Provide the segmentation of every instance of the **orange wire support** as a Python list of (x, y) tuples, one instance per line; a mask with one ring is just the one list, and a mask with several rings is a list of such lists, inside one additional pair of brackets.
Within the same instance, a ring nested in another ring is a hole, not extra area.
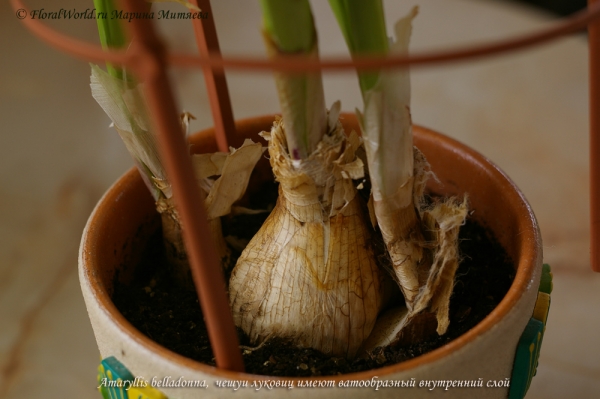
[[(594, 2), (588, 8), (577, 13), (552, 26), (530, 34), (485, 44), (465, 47), (453, 50), (418, 53), (408, 56), (337, 58), (324, 58), (316, 60), (295, 56), (281, 56), (276, 59), (241, 57), (231, 56), (223, 57), (220, 53), (210, 52), (205, 56), (197, 56), (173, 53), (168, 54), (169, 63), (174, 66), (194, 68), (207, 66), (213, 69), (230, 69), (297, 72), (324, 70), (378, 69), (405, 66), (428, 65), (459, 61), (495, 55), (538, 45), (562, 36), (585, 29), (592, 21), (600, 17), (600, 3)], [(116, 50), (104, 51), (100, 46), (72, 38), (53, 29), (38, 20), (24, 18), (22, 21), (28, 29), (42, 40), (60, 50), (88, 61), (105, 62), (129, 66), (136, 62), (135, 55)], [(24, 6), (21, 0), (11, 0), (14, 10), (25, 9), (29, 15), (29, 10)]]
[[(223, 68), (212, 68), (207, 65), (202, 68), (213, 117), (214, 126), (218, 147), (221, 152), (229, 152), (228, 144), (231, 144), (237, 147), (239, 143), (235, 143), (235, 125), (231, 103), (225, 75)], [(192, 23), (194, 28), (198, 49), (201, 56), (208, 57), (212, 53), (220, 54), (220, 50), (218, 40), (214, 18), (206, 19), (194, 19)], [(192, 0), (192, 3), (209, 15), (213, 15), (211, 6), (209, 0)]]
[[(165, 49), (155, 33), (152, 21), (140, 17), (128, 25), (132, 39), (129, 52), (135, 54), (137, 62), (133, 70), (143, 83), (150, 115), (156, 131), (160, 155), (173, 190), (173, 198), (182, 222), (182, 232), (193, 278), (207, 327), (209, 337), (218, 366), (224, 369), (243, 372), (244, 368), (237, 335), (225, 289), (226, 285), (219, 259), (210, 235), (206, 212), (198, 184), (197, 185), (187, 144), (182, 134), (175, 100), (166, 72), (167, 61)], [(124, 9), (132, 13), (143, 13), (147, 11), (146, 3), (142, 0), (121, 0)]]
[[(27, 18), (23, 20), (26, 26), (58, 48), (92, 61), (104, 61), (127, 66), (143, 81), (149, 113), (156, 132), (160, 156), (172, 188), (176, 208), (182, 220), (182, 231), (193, 279), (206, 323), (209, 337), (217, 365), (222, 369), (243, 372), (244, 366), (239, 347), (239, 343), (225, 288), (225, 282), (220, 263), (214, 244), (210, 238), (206, 212), (200, 192), (194, 174), (187, 144), (182, 134), (175, 99), (166, 72), (167, 60), (166, 51), (156, 34), (151, 21), (143, 18), (135, 19), (127, 26), (133, 42), (127, 51), (105, 52), (100, 48), (65, 36), (34, 20)], [(144, 0), (120, 0), (126, 11), (133, 13), (141, 13), (148, 12)], [(29, 13), (19, 0), (11, 0), (14, 10), (24, 9)], [(227, 149), (227, 141), (221, 140), (221, 144)]]

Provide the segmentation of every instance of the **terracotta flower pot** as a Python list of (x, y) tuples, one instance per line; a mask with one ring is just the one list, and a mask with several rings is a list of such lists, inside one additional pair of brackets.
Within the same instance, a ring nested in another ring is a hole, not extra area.
[[(431, 190), (450, 195), (469, 193), (474, 218), (490, 228), (516, 264), (516, 277), (504, 299), (487, 317), (464, 335), (429, 353), (399, 364), (360, 373), (318, 378), (274, 378), (222, 371), (181, 356), (161, 346), (139, 332), (121, 315), (111, 300), (115, 273), (119, 270), (119, 278), (127, 278), (140, 254), (143, 240), (156, 226), (153, 201), (136, 170), (129, 171), (113, 185), (99, 202), (88, 222), (81, 242), (79, 268), (81, 286), (102, 359), (114, 357), (134, 375), (150, 382), (170, 377), (172, 382), (183, 376), (185, 381), (205, 381), (207, 386), (200, 394), (195, 388), (157, 387), (170, 398), (222, 397), (252, 395), (268, 379), (272, 389), (262, 386), (259, 395), (295, 397), (330, 398), (344, 395), (385, 398), (392, 397), (429, 398), (437, 393), (445, 398), (506, 398), (518, 344), (534, 310), (542, 268), (541, 238), (535, 216), (522, 194), (509, 178), (486, 158), (464, 145), (431, 130), (414, 127), (415, 143), (425, 155), (439, 179), (438, 183), (431, 181)], [(257, 132), (270, 129), (273, 116), (245, 120), (238, 123), (238, 136), (257, 139)], [(212, 129), (195, 136), (195, 152), (216, 152)], [(358, 130), (355, 116), (346, 113), (343, 117), (346, 131)], [(335, 384), (336, 389), (315, 388), (309, 392), (297, 386), (314, 380), (318, 386)], [(248, 387), (234, 391), (231, 380), (248, 381)], [(294, 389), (275, 387), (276, 381), (294, 381)], [(424, 386), (425, 381), (436, 381), (436, 387)], [(217, 381), (226, 381), (227, 388), (217, 386)], [(344, 385), (356, 386), (348, 392)]]

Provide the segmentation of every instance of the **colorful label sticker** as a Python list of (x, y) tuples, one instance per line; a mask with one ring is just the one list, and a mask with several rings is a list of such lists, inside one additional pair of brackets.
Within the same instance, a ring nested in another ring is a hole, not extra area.
[(101, 363), (98, 368), (98, 387), (103, 399), (168, 399), (166, 395), (151, 386), (144, 379), (137, 377), (134, 378), (132, 373), (121, 363), (115, 357), (111, 356), (101, 361)]
[(552, 274), (549, 265), (544, 264), (540, 284), (538, 295), (532, 317), (528, 323), (520, 339), (516, 352), (509, 394), (509, 399), (523, 399), (528, 390), (533, 378), (536, 374), (540, 352), (548, 316), (551, 299), (550, 295), (553, 289)]

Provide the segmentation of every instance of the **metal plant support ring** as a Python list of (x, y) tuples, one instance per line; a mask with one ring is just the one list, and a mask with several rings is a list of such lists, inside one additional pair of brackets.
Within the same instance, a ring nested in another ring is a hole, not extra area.
[[(195, 68), (209, 67), (214, 70), (227, 69), (270, 71), (301, 72), (321, 70), (335, 71), (357, 69), (372, 69), (391, 68), (409, 65), (413, 66), (434, 65), (485, 57), (519, 50), (546, 43), (563, 36), (580, 31), (597, 24), (600, 19), (600, 0), (590, 0), (590, 6), (586, 9), (574, 14), (555, 25), (530, 34), (483, 44), (454, 49), (420, 53), (406, 56), (340, 58), (322, 58), (317, 60), (294, 56), (281, 56), (273, 61), (265, 58), (240, 57), (230, 56), (224, 57), (217, 51), (208, 51), (206, 55), (197, 56), (185, 54), (168, 53), (169, 64), (180, 67)], [(21, 21), (31, 32), (50, 45), (60, 50), (87, 61), (104, 62), (130, 66), (136, 62), (135, 56), (128, 52), (115, 50), (105, 51), (98, 45), (79, 40), (63, 34), (37, 20), (25, 18)], [(14, 9), (23, 9), (29, 11), (20, 0), (11, 0)]]

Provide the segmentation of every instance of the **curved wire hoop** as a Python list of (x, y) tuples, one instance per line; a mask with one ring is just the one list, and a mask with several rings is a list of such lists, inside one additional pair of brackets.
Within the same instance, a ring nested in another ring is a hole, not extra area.
[[(319, 60), (309, 59), (297, 56), (283, 56), (273, 59), (232, 56), (223, 57), (220, 53), (213, 52), (206, 56), (171, 53), (166, 57), (171, 65), (181, 67), (206, 67), (223, 69), (272, 70), (295, 72), (323, 70), (373, 69), (390, 68), (410, 65), (415, 66), (445, 63), (502, 54), (545, 43), (562, 36), (585, 29), (591, 22), (600, 17), (600, 2), (595, 2), (585, 9), (551, 26), (529, 34), (512, 38), (499, 40), (478, 45), (461, 47), (456, 49), (417, 53), (406, 56), (340, 58), (323, 58)], [(131, 66), (137, 63), (135, 56), (128, 52), (115, 50), (105, 51), (98, 45), (75, 39), (60, 32), (35, 19), (26, 18), (21, 21), (34, 34), (51, 46), (87, 61), (103, 62)], [(29, 16), (29, 11), (20, 0), (11, 0), (14, 9), (25, 9)]]

